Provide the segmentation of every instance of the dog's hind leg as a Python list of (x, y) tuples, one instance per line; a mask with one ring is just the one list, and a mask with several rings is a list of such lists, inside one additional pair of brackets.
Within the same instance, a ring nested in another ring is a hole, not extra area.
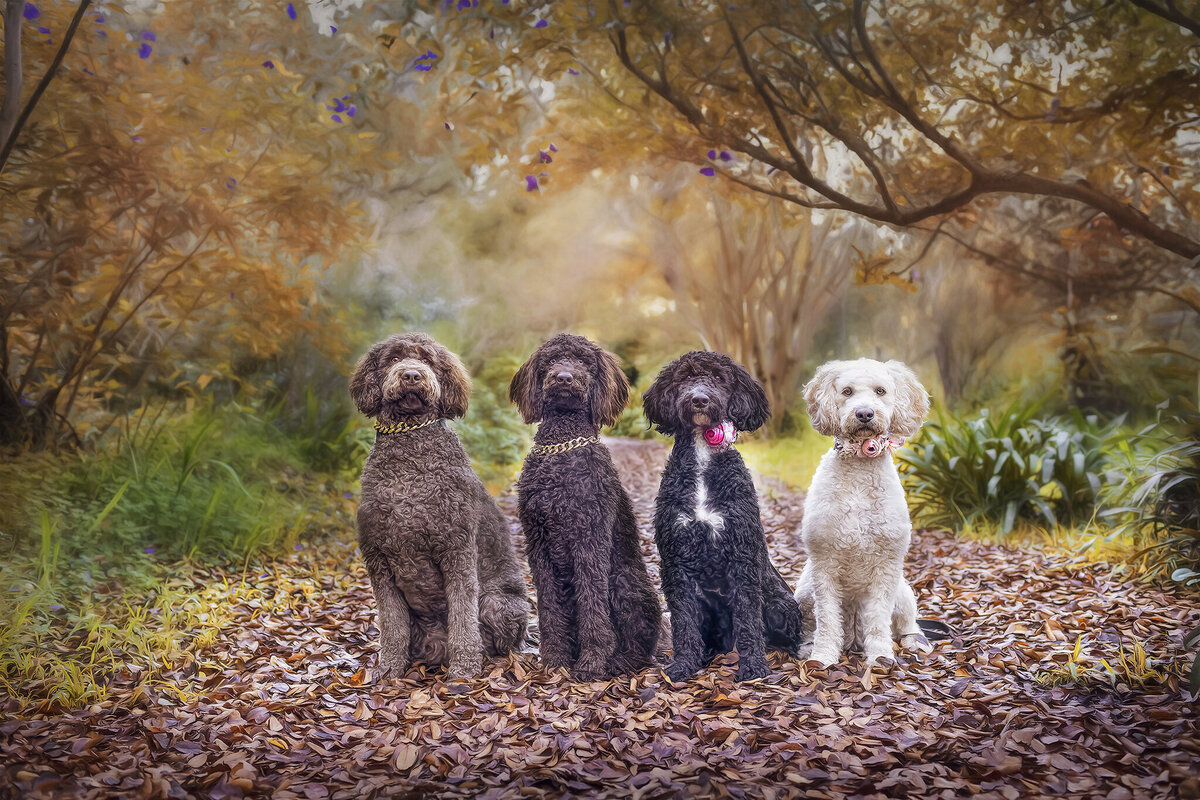
[(502, 656), (520, 649), (525, 639), (529, 606), (528, 602), (525, 598), (502, 592), (491, 592), (480, 597), (479, 610), (480, 631), (486, 654), (496, 656)]
[(771, 565), (764, 552), (762, 573), (763, 589), (763, 619), (766, 644), (794, 656), (798, 654), (803, 638), (803, 621), (799, 605), (780, 573)]
[(395, 581), (394, 575), (380, 556), (368, 557), (364, 555), (377, 609), (377, 618), (380, 635), (380, 651), (379, 664), (376, 677), (382, 679), (389, 677), (402, 677), (411, 663), (410, 643), (411, 637), (411, 612)]
[(902, 647), (923, 652), (929, 652), (933, 649), (928, 639), (921, 630), (917, 622), (917, 608), (915, 595), (910, 585), (901, 577), (897, 587), (892, 615), (892, 630), (893, 636), (899, 639)]

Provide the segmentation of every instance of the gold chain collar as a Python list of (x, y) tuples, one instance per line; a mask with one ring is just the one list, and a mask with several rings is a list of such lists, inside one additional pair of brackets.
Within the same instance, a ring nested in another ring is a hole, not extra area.
[(388, 434), (405, 433), (421, 429), (442, 421), (439, 419), (433, 419), (419, 424), (399, 423), (386, 424), (376, 421), (374, 428), (378, 434)]
[(581, 447), (591, 444), (598, 444), (602, 440), (597, 436), (581, 436), (568, 441), (546, 445), (533, 445), (530, 450), (530, 455), (545, 455), (560, 454)]

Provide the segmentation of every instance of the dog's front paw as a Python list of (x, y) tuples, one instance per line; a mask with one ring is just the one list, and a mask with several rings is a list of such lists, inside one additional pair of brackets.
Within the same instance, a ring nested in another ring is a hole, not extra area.
[(609, 675), (603, 664), (597, 664), (587, 663), (581, 660), (570, 671), (571, 678), (576, 681), (587, 682), (602, 680), (610, 676)]
[(447, 679), (452, 681), (463, 680), (468, 680), (477, 676), (482, 671), (482, 655), (474, 655), (461, 657), (452, 659), (447, 672)]
[(895, 662), (894, 653), (890, 652), (877, 652), (875, 653), (869, 653), (865, 654), (866, 662), (869, 665), (889, 666)]
[(676, 661), (672, 661), (663, 671), (664, 675), (672, 682), (685, 682), (698, 672), (698, 667)]
[(771, 675), (771, 671), (768, 664), (764, 661), (749, 661), (739, 658), (739, 663), (736, 675), (736, 680), (741, 681), (755, 680), (767, 677)]
[(902, 647), (911, 651), (918, 651), (924, 653), (932, 652), (933, 646), (923, 633), (913, 633), (902, 636), (900, 642)]
[(818, 649), (814, 649), (809, 655), (807, 660), (817, 662), (822, 668), (827, 668), (838, 662), (839, 654), (835, 652)]

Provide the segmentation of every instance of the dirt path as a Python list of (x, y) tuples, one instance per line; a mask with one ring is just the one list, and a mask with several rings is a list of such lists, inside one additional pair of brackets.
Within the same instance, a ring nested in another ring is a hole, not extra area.
[[(542, 671), (533, 653), (488, 663), (482, 678), (450, 688), (437, 672), (415, 667), (404, 680), (377, 687), (363, 686), (363, 666), (373, 662), (376, 634), (369, 587), (349, 530), (344, 537), (302, 550), (233, 593), (235, 620), (194, 665), (183, 665), (156, 689), (133, 694), (134, 675), (118, 678), (109, 700), (80, 711), (47, 715), (9, 705), (0, 729), (0, 791), (10, 796), (355, 798), (373, 796), (517, 797), (551, 795), (634, 797), (1017, 797), (1120, 798), (1200, 796), (1195, 765), (1200, 759), (1197, 707), (1174, 676), (1143, 689), (1042, 688), (1033, 676), (1065, 660), (1080, 633), (1087, 638), (1083, 651), (1114, 660), (1120, 642), (1140, 641), (1153, 653), (1182, 657), (1179, 638), (1200, 616), (1200, 606), (1112, 576), (1102, 565), (1076, 566), (1033, 552), (960, 541), (947, 534), (919, 533), (907, 566), (924, 616), (943, 619), (961, 634), (927, 656), (868, 673), (855, 655), (827, 672), (772, 655), (773, 677), (738, 687), (727, 662), (674, 690), (656, 668), (622, 681), (575, 684)], [(657, 444), (617, 440), (610, 444), (636, 506), (655, 580), (658, 560), (648, 535), (659, 471), (666, 452)], [(793, 538), (802, 498), (780, 486), (764, 485), (760, 494), (773, 559), (793, 583), (802, 561)]]

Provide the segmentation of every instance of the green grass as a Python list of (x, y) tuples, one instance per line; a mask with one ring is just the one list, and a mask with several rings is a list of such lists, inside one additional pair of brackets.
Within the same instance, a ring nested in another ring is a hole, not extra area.
[(763, 475), (776, 478), (796, 489), (807, 490), (821, 457), (832, 445), (832, 440), (812, 432), (806, 432), (798, 437), (768, 439), (757, 437), (750, 437), (740, 441), (737, 446), (748, 466)]
[(112, 676), (127, 673), (146, 684), (215, 635), (230, 590), (215, 595), (209, 583), (194, 576), (212, 564), (242, 569), (329, 531), (352, 532), (352, 501), (359, 462), (356, 429), (341, 418), (316, 416), (312, 403), (288, 425), (276, 415), (260, 415), (235, 407), (217, 412), (210, 409), (154, 421), (135, 419), (91, 451), (55, 457), (36, 453), (9, 460), (0, 471), (0, 495), (22, 498), (0, 516), (0, 690), (21, 700), (70, 708), (103, 699)]

